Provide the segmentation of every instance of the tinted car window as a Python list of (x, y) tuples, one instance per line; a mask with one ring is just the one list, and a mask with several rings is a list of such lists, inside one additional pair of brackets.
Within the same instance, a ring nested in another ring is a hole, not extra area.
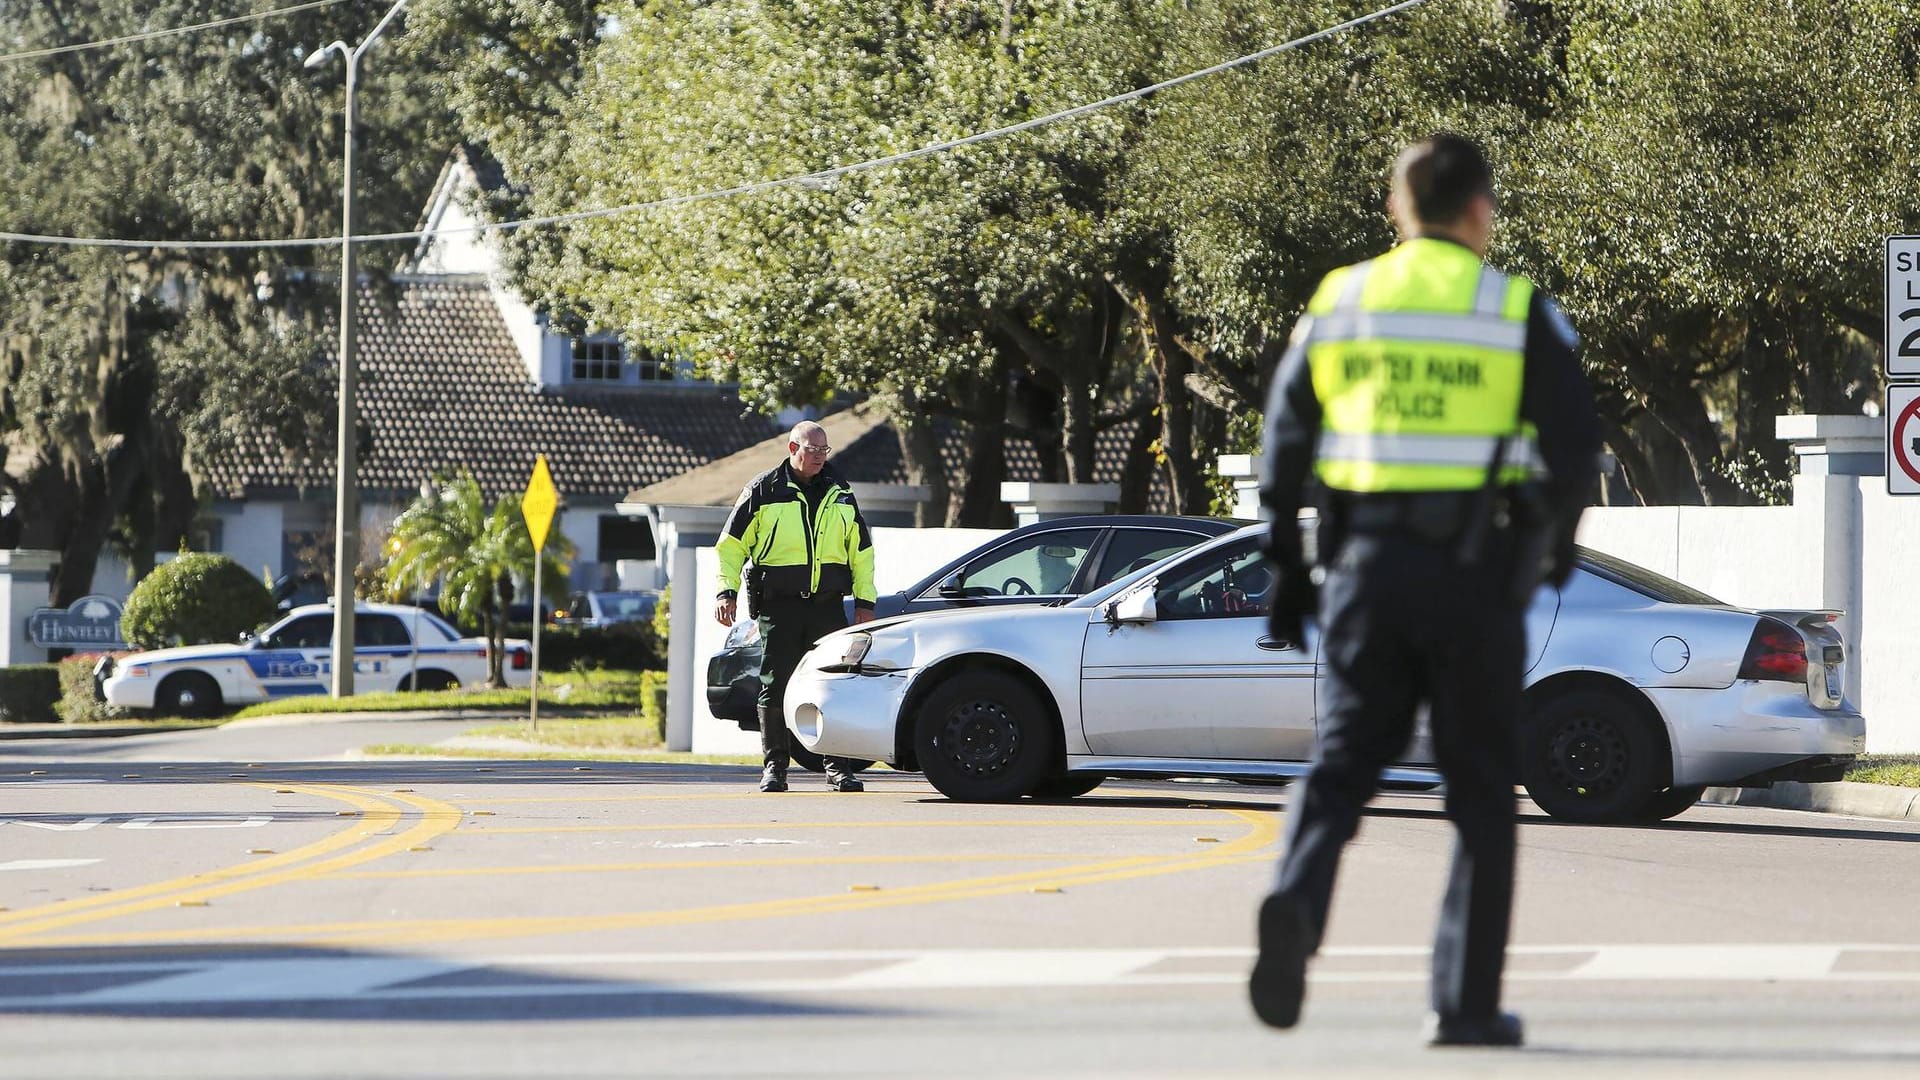
[(1022, 538), (991, 551), (964, 569), (964, 584), (967, 595), (979, 597), (1065, 594), (1100, 535), (1099, 529), (1077, 529), (1042, 533)]
[(409, 646), (412, 640), (405, 625), (399, 617), (393, 615), (360, 613), (354, 619), (354, 634), (356, 646)]
[(1587, 569), (1608, 580), (1641, 593), (1657, 601), (1674, 604), (1724, 606), (1721, 601), (1689, 586), (1645, 568), (1593, 550), (1581, 548), (1579, 552), (1580, 559)]
[(1193, 545), (1205, 538), (1198, 535), (1167, 530), (1120, 528), (1115, 531), (1089, 588), (1098, 588), (1116, 579)]
[(294, 620), (264, 640), (263, 644), (270, 648), (323, 648), (330, 647), (333, 629), (333, 619), (331, 615), (311, 615)]
[(1251, 617), (1264, 613), (1276, 577), (1255, 537), (1218, 549), (1175, 568), (1162, 577), (1155, 591), (1158, 620), (1210, 618)]

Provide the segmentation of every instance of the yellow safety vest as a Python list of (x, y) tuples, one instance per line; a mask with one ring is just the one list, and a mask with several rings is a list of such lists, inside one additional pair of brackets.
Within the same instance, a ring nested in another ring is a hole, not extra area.
[(824, 474), (817, 505), (809, 507), (796, 478), (784, 462), (746, 485), (716, 543), (722, 594), (739, 591), (744, 564), (751, 562), (769, 597), (848, 596), (871, 605), (877, 597), (874, 582), (874, 552), (870, 531), (857, 506), (851, 488), (831, 473)]
[(1316, 474), (1329, 488), (1362, 493), (1467, 490), (1484, 485), (1500, 439), (1506, 438), (1498, 479), (1505, 484), (1526, 480), (1537, 458), (1529, 426), (1519, 418), (1531, 282), (1487, 268), (1469, 249), (1446, 241), (1422, 238), (1409, 241), (1376, 259), (1336, 270), (1327, 276), (1309, 304), (1305, 340), (1313, 388), (1322, 408), (1322, 428), (1316, 452)]

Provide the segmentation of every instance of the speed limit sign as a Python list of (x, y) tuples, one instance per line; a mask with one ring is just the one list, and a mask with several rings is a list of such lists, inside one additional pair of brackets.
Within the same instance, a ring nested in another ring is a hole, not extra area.
[(1920, 236), (1890, 236), (1887, 240), (1884, 274), (1885, 288), (1885, 345), (1886, 373), (1893, 379), (1920, 377)]

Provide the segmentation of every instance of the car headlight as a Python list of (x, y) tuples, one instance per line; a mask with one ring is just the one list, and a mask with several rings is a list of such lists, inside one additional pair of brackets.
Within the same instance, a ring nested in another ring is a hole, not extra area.
[(750, 646), (759, 640), (759, 629), (757, 619), (744, 619), (738, 621), (730, 628), (725, 643), (726, 649), (736, 649)]
[(872, 646), (872, 635), (865, 633), (856, 633), (849, 636), (840, 664), (850, 667), (856, 667), (863, 662)]

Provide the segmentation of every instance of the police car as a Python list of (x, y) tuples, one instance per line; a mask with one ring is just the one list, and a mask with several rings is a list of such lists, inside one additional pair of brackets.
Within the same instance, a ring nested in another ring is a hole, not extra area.
[[(95, 676), (106, 702), (115, 706), (154, 710), (173, 715), (206, 715), (224, 708), (291, 696), (329, 693), (332, 670), (333, 609), (329, 604), (298, 607), (256, 637), (244, 637), (239, 644), (212, 644), (160, 649), (103, 661)], [(465, 638), (436, 614), (405, 605), (363, 604), (355, 606), (355, 689), (360, 692), (449, 689), (486, 681), (488, 642), (483, 638)], [(509, 639), (503, 671), (509, 686), (527, 686), (531, 681), (531, 653), (527, 642)]]

